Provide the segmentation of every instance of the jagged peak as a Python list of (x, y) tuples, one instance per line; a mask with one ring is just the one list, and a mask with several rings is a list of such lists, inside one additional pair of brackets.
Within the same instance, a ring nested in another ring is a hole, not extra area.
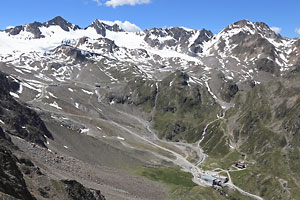
[(23, 31), (27, 32), (33, 35), (34, 36), (28, 36), (29, 39), (33, 39), (31, 38), (37, 39), (46, 37), (42, 34), (42, 33), (40, 29), (42, 27), (48, 27), (57, 25), (58, 26), (65, 31), (75, 30), (80, 29), (80, 27), (71, 23), (59, 16), (48, 21), (43, 23), (35, 21), (35, 22), (28, 24), (15, 26), (7, 28), (5, 31), (7, 33), (14, 36), (19, 34)]
[(144, 31), (145, 35), (144, 40), (147, 43), (152, 47), (155, 47), (159, 49), (163, 49), (165, 48), (172, 49), (179, 52), (185, 52), (191, 56), (195, 56), (199, 53), (202, 53), (203, 49), (203, 43), (208, 41), (213, 37), (213, 33), (205, 29), (200, 30), (194, 29), (190, 29), (183, 27), (170, 27), (168, 28), (156, 28), (148, 29)]
[(102, 35), (104, 38), (106, 35), (106, 31), (103, 23), (101, 23), (101, 21), (97, 19), (93, 21), (91, 25), (90, 25), (85, 29), (90, 28), (94, 28), (97, 33), (98, 34)]
[(240, 20), (229, 25), (221, 32), (226, 32), (230, 31), (234, 29), (241, 29), (250, 28), (250, 30), (254, 30), (255, 28), (255, 23), (252, 22), (248, 20), (242, 19), (244, 20)]
[(77, 25), (75, 25), (66, 20), (60, 16), (58, 16), (48, 21), (43, 24), (44, 26), (48, 27), (52, 25), (56, 25), (60, 26), (63, 30), (67, 31), (80, 29), (81, 28)]
[(99, 19), (95, 19), (91, 24), (90, 26), (93, 25), (99, 24), (103, 24), (101, 20)]
[(265, 37), (274, 39), (278, 39), (282, 38), (280, 34), (274, 32), (266, 23), (262, 22), (254, 22), (247, 20), (243, 19), (227, 26), (222, 32), (221, 30), (221, 34), (223, 33), (230, 32), (234, 32), (238, 33), (242, 31), (242, 32), (253, 35), (255, 34), (259, 34)]
[(43, 24), (35, 21), (35, 22), (28, 24), (24, 25), (20, 25), (7, 28), (5, 31), (7, 33), (14, 36), (19, 34), (23, 31), (25, 31), (31, 33), (33, 38), (41, 38), (45, 37), (41, 34), (41, 32), (39, 28), (43, 26)]
[(103, 36), (104, 38), (106, 35), (106, 30), (117, 32), (124, 32), (124, 31), (119, 25), (115, 23), (114, 24), (108, 23), (104, 23), (106, 22), (98, 19), (97, 19), (93, 21), (91, 25), (86, 28), (86, 29), (90, 27), (94, 28), (96, 30), (97, 34), (99, 34)]
[(168, 34), (171, 33), (178, 31), (184, 32), (187, 33), (191, 33), (202, 32), (210, 34), (208, 35), (213, 35), (213, 33), (209, 30), (207, 30), (203, 28), (201, 30), (188, 28), (186, 27), (178, 26), (180, 27), (174, 27), (160, 28), (156, 27), (149, 29), (144, 30), (144, 32), (149, 33), (157, 33), (159, 32)]
[(158, 32), (163, 32), (167, 33), (175, 30), (180, 30), (186, 32), (193, 32), (197, 31), (196, 29), (192, 29), (184, 27), (167, 27), (163, 28), (155, 27), (153, 28), (144, 30), (144, 32), (149, 32), (153, 33)]
[(60, 16), (57, 16), (52, 19), (47, 22), (57, 22), (62, 21), (66, 23), (68, 23), (68, 21), (64, 19), (64, 18)]
[(101, 20), (97, 19), (89, 26), (102, 26), (106, 29), (111, 31), (120, 32), (124, 32), (124, 31), (117, 23), (106, 21)]

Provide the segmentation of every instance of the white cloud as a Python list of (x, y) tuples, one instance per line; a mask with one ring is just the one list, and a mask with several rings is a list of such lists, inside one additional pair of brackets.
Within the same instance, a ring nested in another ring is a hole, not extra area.
[(92, 1), (97, 3), (98, 6), (101, 6), (102, 4), (100, 0), (92, 0)]
[(118, 6), (130, 5), (132, 6), (142, 4), (146, 4), (150, 3), (150, 0), (109, 0), (105, 2), (105, 5), (108, 6), (112, 6), (114, 8)]
[(6, 29), (10, 29), (16, 27), (14, 26), (7, 26)]
[(271, 31), (272, 29), (275, 33), (279, 34), (281, 32), (282, 28), (278, 27), (273, 27), (275, 26), (271, 27)]
[(295, 31), (296, 33), (300, 34), (300, 28), (296, 28)]
[(102, 20), (100, 21), (108, 25), (113, 26), (115, 24), (116, 24), (125, 31), (130, 32), (136, 32), (141, 31), (141, 28), (136, 25), (131, 23), (127, 21), (122, 22), (120, 21), (113, 21), (115, 22), (107, 21), (102, 21)]
[(147, 4), (151, 2), (151, 0), (92, 0), (92, 1), (97, 3), (99, 7), (100, 6), (105, 5), (105, 6), (110, 7), (110, 6), (114, 8), (118, 7), (119, 6), (129, 5), (133, 6), (143, 4)]

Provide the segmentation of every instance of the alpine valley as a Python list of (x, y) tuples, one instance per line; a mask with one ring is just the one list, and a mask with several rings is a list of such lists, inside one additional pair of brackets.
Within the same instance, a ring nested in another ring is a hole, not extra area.
[(0, 199), (27, 199), (129, 200), (188, 199), (299, 199), (300, 193), (300, 39), (286, 38), (272, 31), (265, 23), (242, 20), (229, 25), (216, 35), (207, 29), (196, 30), (183, 27), (159, 28), (130, 32), (120, 23), (96, 20), (88, 27), (82, 28), (59, 17), (44, 23), (37, 22), (8, 28), (0, 33)]

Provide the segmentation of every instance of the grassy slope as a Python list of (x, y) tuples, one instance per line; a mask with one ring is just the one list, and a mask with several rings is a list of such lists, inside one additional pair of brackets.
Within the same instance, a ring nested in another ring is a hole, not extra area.
[(159, 132), (159, 137), (175, 141), (184, 140), (190, 142), (196, 141), (200, 138), (206, 123), (215, 118), (220, 109), (220, 108), (209, 94), (206, 88), (188, 84), (189, 77), (185, 74), (181, 72), (177, 72), (164, 79), (159, 85), (158, 97), (157, 99), (154, 120), (154, 126)]
[(216, 189), (209, 187), (204, 187), (198, 186), (192, 182), (192, 175), (189, 173), (181, 171), (179, 168), (157, 168), (151, 167), (153, 168), (139, 168), (134, 172), (141, 176), (148, 178), (148, 179), (162, 183), (167, 189), (168, 198), (176, 200), (180, 199), (185, 200), (193, 200), (200, 199), (207, 200), (226, 199), (237, 200), (242, 199), (244, 200), (248, 198), (240, 194), (239, 192), (230, 190), (227, 188), (220, 189)]
[[(235, 184), (249, 192), (259, 195), (266, 199), (294, 199), (300, 196), (299, 183), (299, 132), (299, 125), (300, 101), (299, 96), (300, 92), (298, 87), (293, 86), (294, 81), (284, 85), (279, 82), (273, 82), (265, 85), (258, 85), (249, 92), (240, 92), (235, 99), (235, 108), (227, 112), (225, 120), (211, 125), (208, 129), (208, 135), (202, 143), (203, 147), (210, 156), (207, 161), (205, 167), (210, 169), (218, 167), (225, 169), (229, 167), (235, 161), (242, 159), (241, 153), (247, 154), (247, 162), (248, 170), (236, 172), (230, 172)], [(219, 144), (223, 144), (224, 138), (230, 139), (238, 144), (238, 150), (226, 152), (229, 150), (224, 148), (218, 150)]]
[[(300, 195), (298, 177), (300, 173), (299, 162), (299, 132), (300, 122), (299, 118), (300, 108), (298, 78), (294, 79), (289, 79), (290, 83), (285, 85), (279, 82), (273, 82), (263, 85), (257, 85), (248, 92), (241, 91), (234, 97), (235, 107), (228, 111), (225, 119), (217, 121), (208, 127), (206, 138), (200, 143), (204, 150), (209, 156), (204, 167), (211, 169), (220, 167), (224, 169), (229, 168), (233, 162), (242, 159), (241, 153), (247, 154), (248, 170), (243, 172), (232, 172), (233, 182), (247, 191), (261, 196), (267, 199), (293, 199)], [(201, 87), (188, 84), (188, 75), (177, 71), (159, 83), (157, 91), (154, 82), (142, 80), (132, 81), (126, 87), (125, 92), (133, 92), (124, 99), (124, 93), (119, 99), (119, 103), (132, 103), (148, 113), (154, 114), (153, 123), (159, 137), (175, 141), (181, 141), (194, 142), (200, 139), (205, 125), (216, 118), (216, 114), (220, 112), (220, 108), (215, 104), (205, 87)], [(228, 147), (231, 141), (238, 146), (235, 152)]]
[(174, 141), (183, 141), (194, 142), (199, 139), (206, 124), (214, 119), (221, 109), (208, 92), (206, 87), (188, 83), (189, 78), (187, 74), (180, 72), (175, 72), (159, 82), (157, 82), (150, 80), (145, 80), (141, 78), (135, 78), (129, 81), (127, 85), (119, 91), (114, 92), (107, 95), (107, 101), (122, 104), (130, 104), (136, 106), (140, 109), (149, 114), (150, 118), (153, 117), (153, 124), (158, 133), (159, 137)]
[(216, 191), (211, 188), (205, 188), (197, 186), (196, 184), (192, 182), (192, 176), (190, 173), (184, 172), (177, 168), (139, 168), (136, 172), (137, 174), (147, 178), (151, 180), (160, 182), (167, 188), (168, 198), (171, 199), (187, 199), (185, 200), (192, 199), (224, 199)]

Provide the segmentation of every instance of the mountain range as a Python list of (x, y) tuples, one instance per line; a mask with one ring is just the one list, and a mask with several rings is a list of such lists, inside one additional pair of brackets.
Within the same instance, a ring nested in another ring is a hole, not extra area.
[[(1, 164), (0, 198), (11, 199), (200, 199), (299, 199), (300, 97), (300, 38), (285, 38), (276, 33), (265, 23), (242, 20), (229, 25), (216, 35), (207, 29), (197, 30), (183, 27), (157, 28), (130, 32), (118, 23), (96, 20), (87, 27), (82, 28), (59, 17), (43, 23), (37, 22), (8, 28), (0, 32), (0, 132)], [(217, 176), (227, 178), (229, 182), (208, 188), (209, 183), (201, 178), (204, 174), (217, 180)], [(239, 161), (247, 167), (241, 170), (233, 165)]]

